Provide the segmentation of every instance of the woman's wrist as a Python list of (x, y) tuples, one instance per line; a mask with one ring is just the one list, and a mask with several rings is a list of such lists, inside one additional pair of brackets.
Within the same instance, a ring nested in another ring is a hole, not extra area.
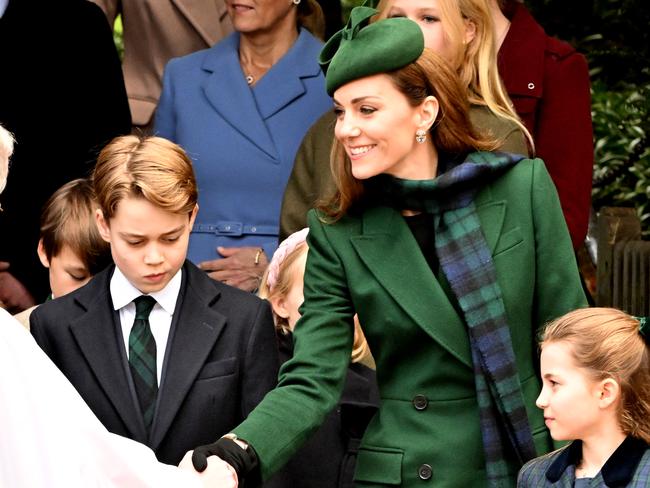
[(264, 249), (260, 247), (256, 252), (256, 253), (254, 257), (254, 263), (257, 267), (260, 263), (260, 259), (261, 257), (264, 253)]

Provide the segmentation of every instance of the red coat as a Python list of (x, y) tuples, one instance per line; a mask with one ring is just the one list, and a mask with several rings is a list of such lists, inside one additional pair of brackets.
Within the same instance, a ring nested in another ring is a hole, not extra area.
[(499, 51), (499, 71), (517, 112), (535, 140), (536, 155), (544, 160), (557, 189), (574, 248), (578, 247), (584, 240), (587, 230), (591, 199), (593, 160), (593, 144), (589, 74), (586, 59), (567, 43), (548, 36), (522, 4), (513, 5), (510, 28)]

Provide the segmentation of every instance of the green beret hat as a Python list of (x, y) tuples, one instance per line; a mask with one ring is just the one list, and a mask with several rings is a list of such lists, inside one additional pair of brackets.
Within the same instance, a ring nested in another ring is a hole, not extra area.
[(424, 49), (424, 39), (420, 27), (414, 22), (406, 18), (395, 18), (385, 19), (369, 24), (369, 19), (379, 11), (362, 5), (353, 9), (347, 25), (328, 40), (320, 53), (319, 62), (326, 76), (326, 89), (330, 96), (341, 86), (351, 81), (371, 75), (393, 71), (412, 63), (421, 55)]

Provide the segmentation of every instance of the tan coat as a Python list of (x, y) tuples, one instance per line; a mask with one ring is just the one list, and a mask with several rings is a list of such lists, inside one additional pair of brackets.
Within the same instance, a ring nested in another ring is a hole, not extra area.
[(163, 70), (166, 63), (172, 58), (182, 56), (202, 49), (209, 48), (232, 31), (231, 23), (223, 0), (90, 0), (102, 7), (112, 27), (117, 14), (121, 14), (124, 30), (124, 47), (123, 72), (134, 126), (145, 126), (150, 125), (161, 91)]

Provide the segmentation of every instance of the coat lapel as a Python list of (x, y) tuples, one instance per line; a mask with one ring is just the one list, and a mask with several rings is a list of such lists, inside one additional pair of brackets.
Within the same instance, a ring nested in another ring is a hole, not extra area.
[(70, 329), (78, 344), (84, 357), (88, 363), (99, 383), (134, 439), (145, 444), (147, 439), (142, 418), (132, 396), (129, 382), (124, 365), (123, 345), (119, 340), (115, 319), (115, 313), (111, 305), (108, 282), (112, 273), (105, 273), (105, 280), (94, 280), (90, 286), (86, 287), (76, 300), (87, 312), (71, 323)]
[(210, 307), (218, 299), (219, 293), (211, 283), (206, 283), (207, 277), (199, 276), (200, 272), (189, 266), (185, 266), (182, 302), (177, 305), (177, 311), (174, 315), (171, 340), (168, 346), (158, 404), (149, 445), (154, 451), (160, 445), (171, 425), (179, 409), (226, 323), (227, 318)]
[[(465, 326), (429, 267), (406, 223), (397, 211), (386, 207), (376, 207), (365, 212), (363, 219), (363, 234), (350, 239), (359, 256), (379, 282), (415, 322), (429, 335), (469, 368), (472, 364), (468, 335)], [(422, 300), (422, 296), (428, 296), (429, 300)], [(416, 295), (412, 290), (421, 290)]]
[(202, 89), (207, 99), (216, 112), (229, 124), (243, 136), (262, 151), (271, 159), (279, 163), (279, 159), (275, 145), (265, 123), (261, 116), (250, 88), (247, 84), (238, 59), (239, 35), (235, 34), (228, 37), (208, 51), (202, 65), (203, 69), (207, 75), (202, 85)]
[(275, 114), (305, 93), (306, 89), (302, 79), (316, 77), (321, 75), (321, 69), (317, 61), (321, 45), (303, 28), (298, 38), (291, 48), (266, 74), (257, 84), (253, 90), (259, 111), (263, 119), (267, 119)]
[(172, 2), (186, 19), (195, 29), (208, 46), (212, 46), (231, 30), (225, 31), (215, 28), (223, 23), (227, 15), (225, 3), (223, 0), (172, 0)]
[(481, 223), (481, 228), (491, 253), (494, 254), (497, 245), (501, 234), (506, 211), (506, 201), (493, 201), (491, 195), (490, 186), (483, 189), (475, 198), (476, 209)]

